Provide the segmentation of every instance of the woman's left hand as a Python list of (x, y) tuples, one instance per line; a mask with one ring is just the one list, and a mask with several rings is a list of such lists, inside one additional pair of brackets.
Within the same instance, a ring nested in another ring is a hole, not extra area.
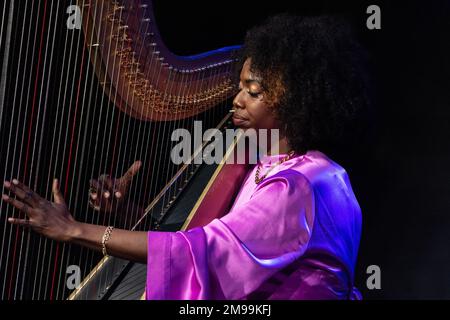
[(13, 224), (19, 225), (25, 227), (30, 227), (35, 231), (49, 238), (59, 241), (70, 241), (77, 223), (70, 213), (59, 189), (58, 179), (53, 180), (52, 190), (54, 202), (48, 201), (20, 182), (14, 179), (12, 183), (5, 180), (4, 184), (5, 188), (15, 195), (16, 199), (10, 197), (4, 194), (2, 197), (5, 202), (9, 203), (19, 210), (23, 212), (27, 215), (28, 219), (9, 218), (8, 221)]

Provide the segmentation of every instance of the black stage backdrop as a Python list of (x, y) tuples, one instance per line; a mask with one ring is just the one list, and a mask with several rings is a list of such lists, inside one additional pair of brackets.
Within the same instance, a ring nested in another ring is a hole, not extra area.
[[(348, 170), (354, 190), (363, 212), (363, 231), (356, 273), (356, 284), (361, 290), (365, 299), (450, 299), (450, 170), (450, 146), (448, 141), (450, 117), (450, 2), (445, 0), (427, 1), (279, 1), (226, 1), (203, 3), (188, 1), (173, 3), (169, 1), (155, 1), (155, 7), (160, 31), (169, 47), (178, 54), (192, 54), (226, 45), (241, 43), (246, 29), (276, 13), (285, 12), (304, 14), (334, 13), (348, 17), (371, 56), (376, 93), (375, 110), (370, 124), (375, 128), (373, 138), (360, 140), (333, 157)], [(367, 6), (377, 4), (381, 10), (381, 30), (368, 30), (366, 26)], [(372, 264), (381, 268), (381, 290), (369, 290), (366, 285), (367, 269)]]

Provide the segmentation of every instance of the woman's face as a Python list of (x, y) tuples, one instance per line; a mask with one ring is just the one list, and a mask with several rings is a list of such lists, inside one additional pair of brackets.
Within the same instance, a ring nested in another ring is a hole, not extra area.
[(236, 126), (245, 130), (251, 128), (258, 130), (259, 129), (273, 129), (278, 128), (278, 123), (275, 118), (271, 106), (267, 101), (267, 96), (262, 87), (260, 78), (256, 75), (251, 73), (250, 68), (251, 64), (251, 60), (247, 59), (244, 64), (241, 71), (240, 76), (239, 91), (234, 100), (233, 104), (235, 111), (233, 117), (233, 121)]

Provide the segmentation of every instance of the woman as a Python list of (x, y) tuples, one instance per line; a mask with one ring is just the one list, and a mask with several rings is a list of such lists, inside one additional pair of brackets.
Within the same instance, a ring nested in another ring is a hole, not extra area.
[[(351, 120), (357, 109), (367, 103), (359, 62), (359, 48), (345, 26), (331, 17), (314, 17), (304, 18), (282, 15), (271, 19), (264, 25), (249, 31), (245, 41), (239, 91), (234, 100), (234, 124), (242, 129), (279, 129), (281, 133), (276, 149), (280, 153), (264, 156), (247, 176), (229, 213), (203, 227), (183, 232), (134, 232), (81, 223), (73, 219), (60, 192), (57, 180), (53, 182), (54, 202), (47, 201), (16, 180), (5, 182), (5, 187), (15, 195), (16, 199), (3, 195), (3, 199), (28, 215), (29, 219), (8, 219), (11, 223), (29, 227), (47, 237), (60, 241), (75, 243), (111, 255), (148, 264), (147, 287), (147, 299), (353, 299), (361, 297), (353, 286), (354, 272), (361, 231), (361, 212), (344, 169), (320, 151), (337, 142), (346, 123)], [(117, 183), (95, 184), (91, 197), (96, 208), (108, 210), (124, 200), (131, 177), (138, 171), (140, 165), (137, 161)], [(102, 193), (100, 188), (107, 188), (108, 192)]]

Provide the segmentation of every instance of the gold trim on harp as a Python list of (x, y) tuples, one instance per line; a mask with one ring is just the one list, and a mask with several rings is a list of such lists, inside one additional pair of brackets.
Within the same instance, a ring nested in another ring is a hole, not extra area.
[(102, 259), (91, 271), (83, 280), (78, 288), (73, 291), (70, 295), (67, 300), (75, 300), (76, 297), (81, 290), (87, 283), (110, 258), (109, 256), (106, 256), (102, 258)]

